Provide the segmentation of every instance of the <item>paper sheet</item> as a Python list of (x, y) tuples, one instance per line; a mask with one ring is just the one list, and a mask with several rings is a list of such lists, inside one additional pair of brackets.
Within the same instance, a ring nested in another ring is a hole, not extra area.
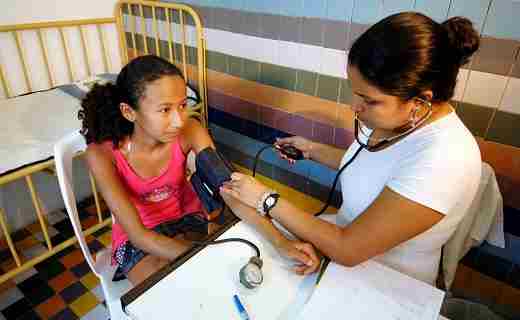
[(330, 264), (309, 301), (302, 310), (301, 319), (358, 319), (437, 320), (444, 295), (444, 292), (427, 284), (407, 276), (374, 261), (368, 261), (353, 268), (344, 267), (334, 263)]

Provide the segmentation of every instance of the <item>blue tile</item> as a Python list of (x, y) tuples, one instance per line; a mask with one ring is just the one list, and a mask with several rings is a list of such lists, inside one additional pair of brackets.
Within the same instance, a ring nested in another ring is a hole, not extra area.
[(449, 17), (458, 16), (463, 16), (469, 18), (473, 23), (476, 29), (480, 32), (482, 29), (483, 23), (490, 1), (491, 0), (453, 0), (448, 14)]
[(448, 11), (450, 4), (450, 0), (416, 0), (415, 10), (424, 14), (428, 16), (437, 22), (442, 23), (447, 17)]
[(280, 14), (286, 16), (299, 17), (303, 16), (303, 0), (283, 0), (285, 1), (280, 1), (279, 8), (279, 10)]
[(405, 11), (409, 11), (413, 10), (414, 6), (414, 0), (384, 0), (383, 4), (383, 9), (382, 16), (384, 17), (397, 13)]
[(327, 19), (333, 20), (344, 21), (350, 21), (354, 4), (354, 0), (327, 0)]
[[(320, 184), (329, 188), (331, 188), (335, 177), (337, 172), (337, 171), (331, 169), (323, 165), (316, 163), (311, 167), (309, 178), (314, 181)], [(340, 191), (339, 186), (339, 182), (336, 187), (336, 190)]]
[(328, 15), (327, 14), (326, 0), (304, 0), (303, 7), (303, 13), (305, 17), (324, 18)]
[(244, 8), (244, 4), (245, 0), (227, 0), (228, 4), (228, 8), (236, 10), (241, 10)]
[(520, 40), (520, 27), (516, 21), (520, 14), (520, 2), (506, 1), (493, 1), (485, 23), (483, 34), (497, 38), (512, 39)]
[(366, 24), (372, 24), (380, 20), (382, 16), (382, 4), (381, 0), (357, 0), (354, 6), (353, 15), (352, 21), (357, 23)]

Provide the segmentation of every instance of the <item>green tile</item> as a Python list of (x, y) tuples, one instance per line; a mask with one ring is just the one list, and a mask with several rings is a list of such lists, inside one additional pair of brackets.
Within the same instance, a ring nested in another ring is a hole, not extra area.
[(133, 48), (132, 38), (131, 37), (131, 33), (129, 32), (125, 32), (125, 40), (128, 48)]
[(294, 91), (296, 83), (296, 76), (297, 70), (291, 68), (280, 66), (279, 69), (279, 87), (285, 89), (289, 90)]
[(309, 95), (314, 96), (315, 94), (317, 75), (316, 73), (306, 71), (302, 70), (298, 70), (297, 72), (297, 76), (296, 91), (299, 92)]
[(318, 78), (318, 84), (317, 95), (321, 98), (337, 102), (338, 99), (340, 79), (335, 77), (328, 76), (320, 74)]
[(175, 61), (180, 62), (182, 61), (182, 46), (180, 44), (176, 43), (173, 46), (173, 52), (175, 60)]
[(341, 83), (339, 101), (344, 104), (351, 104), (352, 100), (352, 89), (351, 85), (350, 80), (346, 79), (341, 79)]
[(498, 110), (494, 118), (486, 139), (489, 140), (504, 144), (520, 147), (520, 136), (518, 133), (518, 128), (520, 128), (520, 115), (518, 114), (511, 113)]
[(486, 107), (463, 102), (459, 102), (456, 111), (458, 115), (471, 132), (476, 136), (483, 137), (487, 128), (492, 115), (494, 110), (493, 108)]
[(209, 68), (216, 71), (226, 73), (227, 71), (227, 55), (218, 52), (212, 51), (207, 51), (207, 62), (208, 68)]
[(264, 84), (276, 87), (279, 87), (281, 82), (280, 73), (280, 66), (275, 65), (266, 63), (262, 63), (260, 69), (260, 73), (259, 82), (260, 82)]
[(197, 65), (197, 50), (195, 47), (187, 46), (186, 47), (186, 48), (188, 64), (195, 65)]
[(239, 57), (232, 56), (228, 56), (229, 71), (229, 75), (230, 74), (237, 77), (242, 77), (243, 73), (243, 59)]
[(170, 60), (170, 55), (169, 51), (168, 42), (164, 40), (161, 40), (160, 43), (160, 56), (165, 59)]
[(260, 71), (260, 63), (256, 61), (245, 59), (243, 59), (244, 66), (243, 67), (243, 78), (252, 81), (258, 81)]

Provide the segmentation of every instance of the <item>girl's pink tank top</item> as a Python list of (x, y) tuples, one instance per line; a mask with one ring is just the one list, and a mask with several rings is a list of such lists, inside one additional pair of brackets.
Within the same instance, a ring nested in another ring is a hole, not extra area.
[[(137, 209), (142, 222), (146, 228), (151, 229), (163, 222), (178, 219), (190, 213), (203, 213), (201, 203), (191, 185), (186, 178), (186, 156), (183, 152), (178, 138), (172, 145), (171, 156), (168, 166), (160, 175), (150, 178), (145, 179), (139, 176), (131, 167), (121, 152), (119, 148), (112, 148), (112, 144), (110, 141), (110, 149), (112, 150), (118, 172), (124, 185), (127, 189), (131, 201)], [(122, 244), (128, 240), (128, 236), (115, 217), (112, 227), (112, 250), (113, 252)]]

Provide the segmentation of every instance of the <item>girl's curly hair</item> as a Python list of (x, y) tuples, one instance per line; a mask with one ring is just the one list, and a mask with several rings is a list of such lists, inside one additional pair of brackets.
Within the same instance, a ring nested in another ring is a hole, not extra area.
[(87, 144), (92, 143), (100, 143), (110, 139), (115, 147), (117, 147), (121, 139), (133, 132), (133, 123), (124, 118), (120, 110), (120, 103), (125, 103), (131, 106), (135, 110), (139, 110), (139, 101), (143, 97), (147, 84), (165, 76), (178, 76), (183, 78), (181, 71), (174, 65), (167, 61), (159, 57), (152, 55), (148, 55), (135, 58), (124, 67), (119, 74), (115, 84), (109, 83), (102, 85), (96, 83), (93, 87), (81, 101), (81, 109), (78, 113), (78, 117), (82, 122), (81, 134), (85, 137)]

